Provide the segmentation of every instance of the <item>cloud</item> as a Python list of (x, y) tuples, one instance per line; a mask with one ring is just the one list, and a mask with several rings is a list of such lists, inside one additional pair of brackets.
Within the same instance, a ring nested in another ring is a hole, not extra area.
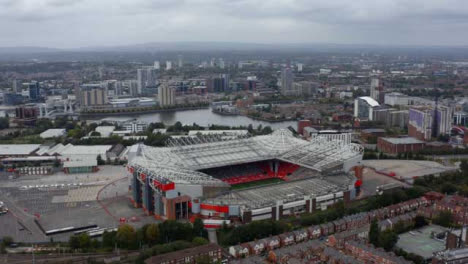
[(465, 29), (468, 24), (468, 6), (464, 0), (332, 0), (144, 0), (0, 0), (0, 28), (2, 35), (0, 46), (23, 45), (34, 45), (62, 47), (127, 44), (157, 41), (228, 41), (251, 42), (319, 42), (397, 44), (446, 44), (451, 45), (468, 44)]

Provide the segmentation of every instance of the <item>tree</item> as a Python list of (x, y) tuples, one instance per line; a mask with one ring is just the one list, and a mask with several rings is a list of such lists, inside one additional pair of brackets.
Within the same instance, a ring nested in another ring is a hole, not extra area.
[(451, 212), (449, 211), (441, 211), (438, 216), (434, 219), (434, 223), (446, 227), (451, 227), (453, 223), (453, 216)]
[(466, 160), (462, 160), (460, 166), (460, 168), (464, 175), (468, 175), (468, 161)]
[(8, 117), (1, 117), (0, 120), (0, 129), (4, 129), (9, 128), (9, 121)]
[(425, 218), (423, 217), (425, 216), (417, 215), (415, 218), (414, 222), (415, 222), (414, 226), (415, 228), (419, 228), (424, 226), (427, 225), (427, 222)]
[(116, 231), (110, 232), (105, 231), (103, 234), (102, 243), (103, 246), (106, 247), (114, 247), (114, 245), (116, 241), (116, 236), (117, 232)]
[(14, 241), (12, 237), (8, 236), (4, 236), (2, 239), (2, 244), (7, 247), (11, 245), (11, 243), (12, 245)]
[(91, 244), (91, 239), (87, 233), (83, 233), (79, 235), (79, 245), (81, 249), (86, 249), (90, 248)]
[(159, 228), (157, 224), (153, 223), (149, 225), (148, 225), (145, 232), (145, 238), (147, 242), (151, 245), (155, 244), (158, 240), (159, 242), (159, 237), (160, 233), (159, 232)]
[(131, 226), (127, 224), (123, 224), (125, 225), (122, 225), (118, 228), (116, 236), (116, 240), (119, 245), (120, 246), (124, 248), (134, 248), (136, 245), (136, 233), (135, 229)]
[(202, 219), (198, 218), (196, 218), (193, 224), (193, 235), (195, 236), (202, 237), (206, 237), (205, 234), (206, 230), (204, 229), (204, 225)]
[(96, 131), (93, 131), (90, 135), (90, 136), (95, 137), (100, 137), (101, 135), (101, 133)]
[(378, 222), (377, 219), (373, 219), (370, 226), (369, 235), (369, 242), (375, 246), (377, 247), (379, 246), (379, 242), (380, 230), (378, 226)]
[(70, 235), (69, 241), (68, 243), (70, 248), (75, 249), (81, 248), (80, 247), (80, 240), (78, 236), (76, 235), (72, 235), (71, 237)]
[(389, 229), (384, 231), (380, 234), (378, 241), (379, 246), (382, 247), (387, 251), (391, 250), (397, 242), (398, 240), (398, 235), (393, 230)]
[(97, 158), (97, 164), (100, 165), (104, 165), (105, 163), (106, 162), (102, 159), (101, 155), (98, 155)]
[(206, 239), (202, 237), (195, 237), (192, 241), (193, 244), (197, 246), (199, 246), (204, 245), (209, 243), (210, 242)]
[(457, 187), (453, 184), (449, 182), (447, 182), (443, 184), (441, 188), (442, 193), (448, 194), (452, 194), (456, 192), (457, 191)]

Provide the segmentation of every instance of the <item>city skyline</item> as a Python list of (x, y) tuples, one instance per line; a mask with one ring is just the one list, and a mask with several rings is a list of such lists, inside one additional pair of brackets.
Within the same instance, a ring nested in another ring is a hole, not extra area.
[(75, 1), (38, 0), (9, 1), (1, 0), (0, 5), (0, 30), (2, 34), (0, 47), (25, 46), (36, 46), (56, 48), (68, 48), (133, 45), (140, 43), (163, 42), (233, 42), (281, 44), (290, 43), (326, 43), (349, 44), (449, 46), (468, 45), (468, 40), (463, 33), (467, 25), (468, 9), (461, 0), (439, 1), (405, 1), (397, 0), (377, 1), (355, 1), (343, 0), (330, 2), (320, 1), (246, 1), (196, 0), (188, 1), (148, 0), (112, 2), (105, 0), (95, 2), (87, 0)]

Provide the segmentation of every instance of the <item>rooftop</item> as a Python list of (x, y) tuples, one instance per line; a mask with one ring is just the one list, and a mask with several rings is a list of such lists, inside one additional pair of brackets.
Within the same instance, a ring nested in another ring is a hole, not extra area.
[(368, 96), (362, 96), (364, 97), (359, 97), (359, 99), (361, 99), (367, 102), (370, 106), (375, 107), (375, 106), (379, 106), (379, 103), (374, 99)]
[(440, 226), (434, 225), (430, 225), (417, 230), (410, 231), (399, 235), (399, 239), (396, 245), (396, 247), (400, 248), (406, 251), (406, 252), (415, 254), (421, 256), (426, 259), (433, 257), (433, 253), (441, 251), (445, 249), (445, 242), (446, 241), (430, 237), (432, 232), (439, 233), (448, 231), (447, 229)]
[(28, 155), (34, 152), (39, 149), (40, 145), (38, 144), (4, 144), (0, 145), (0, 156), (5, 156), (24, 155)]
[(48, 129), (40, 134), (40, 137), (43, 138), (47, 138), (60, 137), (65, 135), (66, 133), (66, 129)]
[(392, 144), (418, 144), (425, 143), (425, 142), (412, 137), (395, 138), (383, 137), (382, 136), (382, 140), (384, 140)]

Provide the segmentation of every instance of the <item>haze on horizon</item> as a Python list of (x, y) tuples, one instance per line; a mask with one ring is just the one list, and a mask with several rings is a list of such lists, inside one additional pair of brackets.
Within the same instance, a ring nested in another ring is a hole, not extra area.
[(33, 46), (64, 48), (72, 48), (96, 46), (117, 46), (151, 42), (194, 41), (238, 42), (253, 43), (321, 43), (354, 44), (448, 46), (468, 45), (468, 37), (465, 32), (468, 27), (468, 6), (465, 0), (332, 0), (147, 0), (0, 0), (0, 47)]

